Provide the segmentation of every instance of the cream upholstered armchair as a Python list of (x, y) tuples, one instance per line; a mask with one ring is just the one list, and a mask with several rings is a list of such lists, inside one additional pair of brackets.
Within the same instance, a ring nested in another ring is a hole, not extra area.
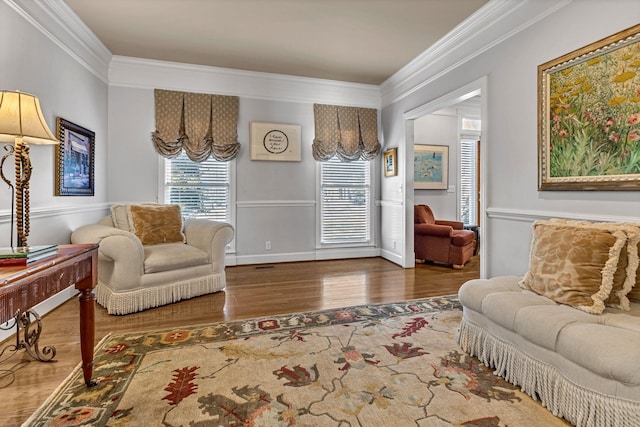
[(234, 237), (234, 230), (230, 224), (203, 219), (183, 219), (178, 205), (136, 204), (130, 205), (113, 205), (112, 215), (104, 218), (98, 223), (79, 227), (71, 235), (71, 243), (99, 243), (98, 283), (96, 287), (96, 298), (98, 303), (106, 308), (109, 314), (127, 314), (222, 290), (226, 285), (225, 266), (225, 247)]

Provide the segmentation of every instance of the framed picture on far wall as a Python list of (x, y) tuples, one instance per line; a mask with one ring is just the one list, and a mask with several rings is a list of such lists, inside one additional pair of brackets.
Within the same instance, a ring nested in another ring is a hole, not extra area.
[(414, 189), (448, 189), (449, 146), (431, 145), (414, 145)]
[(387, 177), (393, 176), (397, 176), (398, 171), (397, 170), (397, 148), (392, 148), (384, 152), (383, 163), (384, 161), (384, 176)]
[(282, 124), (259, 122), (250, 122), (250, 141), (251, 160), (278, 161), (301, 161), (301, 125)]
[(94, 196), (94, 167), (95, 133), (58, 116), (57, 121), (57, 136), (61, 143), (56, 146), (55, 185), (55, 196)]

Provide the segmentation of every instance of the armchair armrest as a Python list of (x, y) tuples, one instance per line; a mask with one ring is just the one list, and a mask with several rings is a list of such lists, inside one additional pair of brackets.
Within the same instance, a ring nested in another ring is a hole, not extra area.
[(435, 220), (436, 225), (442, 225), (451, 226), (453, 229), (460, 230), (464, 229), (464, 225), (463, 222), (458, 221), (442, 220)]
[(127, 231), (100, 224), (90, 224), (79, 227), (71, 234), (71, 243), (99, 243), (99, 259), (101, 265), (98, 271), (99, 275), (99, 280), (108, 283), (126, 283), (128, 287), (134, 287), (139, 285), (140, 279), (144, 272), (144, 248), (136, 235)]
[(415, 233), (425, 235), (429, 235), (443, 237), (449, 237), (452, 233), (453, 227), (446, 225), (430, 224), (426, 224), (415, 224), (414, 229)]
[(208, 253), (212, 264), (213, 272), (219, 272), (224, 271), (225, 263), (225, 249), (227, 244), (233, 239), (234, 233), (234, 229), (230, 224), (201, 218), (190, 218), (185, 221), (185, 229), (186, 243)]

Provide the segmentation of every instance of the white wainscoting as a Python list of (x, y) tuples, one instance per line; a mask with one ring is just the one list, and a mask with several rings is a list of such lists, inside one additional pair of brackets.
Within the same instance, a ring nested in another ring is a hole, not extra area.
[[(83, 224), (91, 223), (107, 214), (110, 204), (106, 203), (95, 203), (72, 206), (36, 208), (30, 210), (31, 232), (29, 238), (29, 244), (62, 244), (69, 243), (69, 238), (71, 231)], [(32, 308), (38, 315), (43, 316), (79, 293), (71, 286)], [(11, 216), (11, 211), (2, 211), (0, 215), (0, 234), (5, 237), (10, 234)], [(43, 319), (43, 345), (55, 345), (55, 343), (46, 341), (46, 330), (55, 327), (47, 324), (46, 319)], [(0, 341), (4, 340), (14, 334), (15, 329), (6, 330), (0, 330)], [(13, 325), (12, 321), (1, 326)], [(10, 243), (6, 238), (6, 246)]]
[[(236, 247), (238, 251), (235, 255), (227, 257), (227, 265), (239, 265), (318, 260), (339, 259), (380, 256), (381, 250), (373, 246), (349, 246), (322, 248), (316, 246), (316, 228), (317, 204), (315, 200), (253, 200), (236, 202), (238, 224), (252, 223), (252, 229), (247, 231), (240, 229), (236, 230)], [(266, 249), (264, 244), (268, 241), (272, 245), (271, 249)]]

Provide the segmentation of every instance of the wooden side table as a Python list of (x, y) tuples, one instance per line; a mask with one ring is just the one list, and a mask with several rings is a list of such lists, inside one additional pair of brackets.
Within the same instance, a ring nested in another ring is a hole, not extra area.
[(466, 225), (465, 224), (464, 229), (473, 231), (475, 234), (475, 244), (473, 256), (477, 255), (479, 251), (480, 239), (480, 226), (476, 225)]
[[(94, 339), (95, 339), (95, 297), (92, 292), (97, 282), (98, 244), (76, 244), (72, 245), (59, 245), (56, 255), (26, 266), (6, 267), (0, 268), (0, 324), (15, 318), (19, 329), (21, 318), (24, 324), (25, 315), (28, 328), (30, 309), (39, 303), (72, 285), (80, 292), (80, 333), (83, 376), (87, 386), (96, 385), (92, 380)], [(22, 348), (27, 349), (30, 355), (40, 356), (38, 346), (39, 330), (34, 338), (30, 336), (21, 341), (18, 329), (16, 339), (16, 350)], [(45, 353), (53, 351), (53, 355), (49, 358), (35, 357), (41, 360), (51, 360), (55, 354), (55, 350), (45, 348)]]

